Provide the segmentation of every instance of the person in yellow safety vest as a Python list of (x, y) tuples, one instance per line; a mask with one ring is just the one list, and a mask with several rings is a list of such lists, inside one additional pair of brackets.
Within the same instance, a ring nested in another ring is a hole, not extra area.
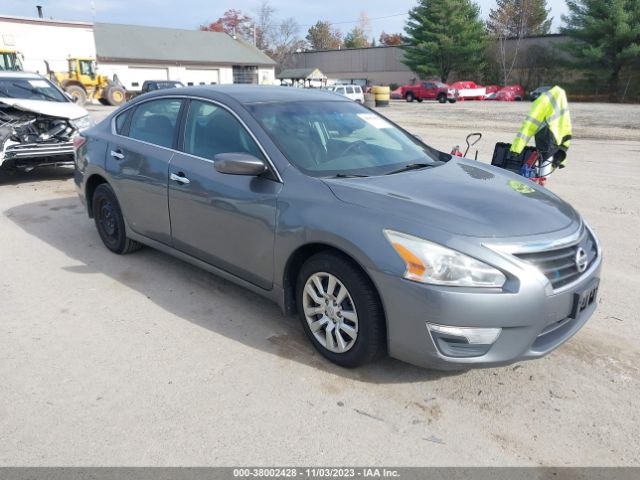
[(538, 176), (543, 177), (551, 173), (556, 167), (565, 168), (566, 153), (570, 145), (571, 135), (571, 122), (566, 93), (562, 88), (555, 86), (539, 96), (533, 103), (528, 115), (522, 124), (521, 128), (511, 146), (510, 151), (515, 154), (521, 154), (531, 138), (535, 137), (536, 147), (538, 151)]

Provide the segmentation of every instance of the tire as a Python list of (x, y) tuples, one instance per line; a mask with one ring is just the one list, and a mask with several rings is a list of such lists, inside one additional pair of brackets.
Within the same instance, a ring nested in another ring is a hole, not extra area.
[(410, 103), (414, 101), (414, 94), (412, 92), (408, 92), (405, 97), (405, 100)]
[(437, 98), (438, 102), (442, 104), (446, 103), (447, 99), (447, 98), (446, 94), (442, 93), (440, 93)]
[(452, 104), (456, 103), (456, 99), (454, 98), (452, 99), (448, 99), (448, 102)]
[[(322, 251), (306, 261), (300, 270), (296, 284), (296, 297), (299, 317), (307, 336), (318, 352), (330, 361), (343, 367), (352, 368), (366, 364), (385, 354), (385, 319), (382, 307), (375, 288), (368, 277), (347, 258), (341, 255)], [(317, 280), (323, 288), (324, 296), (320, 295)]]
[(99, 103), (100, 103), (105, 106), (109, 106), (110, 105), (107, 99), (103, 98), (101, 98), (99, 99)]
[(105, 246), (114, 253), (122, 255), (126, 254), (141, 248), (141, 244), (128, 238), (126, 234), (124, 219), (119, 203), (111, 187), (107, 183), (99, 184), (93, 195), (92, 206), (92, 210), (97, 230)]
[(80, 106), (84, 106), (87, 101), (87, 94), (85, 90), (81, 87), (77, 85), (70, 85), (65, 87), (65, 91), (74, 99), (76, 104)]
[(106, 91), (103, 97), (108, 101), (109, 105), (116, 106), (123, 104), (126, 100), (126, 92), (121, 86), (112, 85), (107, 87)]
[(423, 99), (421, 98), (417, 98), (418, 103), (422, 103), (423, 101)]

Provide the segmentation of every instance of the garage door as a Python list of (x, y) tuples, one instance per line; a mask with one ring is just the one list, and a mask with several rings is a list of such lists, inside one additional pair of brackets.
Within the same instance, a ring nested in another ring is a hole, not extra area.
[(182, 81), (185, 85), (189, 86), (196, 85), (202, 85), (219, 84), (219, 71), (216, 69), (204, 69), (186, 68)]
[(125, 85), (128, 90), (140, 90), (145, 80), (168, 80), (168, 72), (166, 68), (138, 67), (129, 67), (127, 70), (127, 79), (120, 79)]

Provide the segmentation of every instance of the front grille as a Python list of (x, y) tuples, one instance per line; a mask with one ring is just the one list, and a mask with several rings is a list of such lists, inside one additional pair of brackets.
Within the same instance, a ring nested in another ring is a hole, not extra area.
[[(596, 258), (598, 253), (596, 241), (586, 228), (579, 240), (573, 245), (557, 249), (531, 253), (527, 253), (515, 254), (515, 256), (539, 269), (549, 280), (553, 288), (557, 289), (569, 284), (578, 279), (591, 265)], [(585, 270), (579, 271), (576, 259), (578, 251), (581, 247), (586, 252), (587, 258), (587, 265)]]
[(14, 144), (7, 147), (5, 154), (7, 159), (16, 158), (22, 158), (45, 157), (63, 155), (73, 155), (74, 151), (73, 142), (68, 142), (33, 143), (27, 144)]

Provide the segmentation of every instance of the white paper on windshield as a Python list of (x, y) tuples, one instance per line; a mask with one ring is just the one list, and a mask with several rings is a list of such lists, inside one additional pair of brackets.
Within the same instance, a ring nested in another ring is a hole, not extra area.
[(45, 88), (49, 87), (49, 84), (44, 80), (29, 80), (28, 82), (32, 87), (37, 88)]
[(382, 118), (374, 114), (370, 113), (363, 113), (358, 115), (358, 117), (365, 121), (374, 127), (378, 129), (392, 128), (391, 124)]

